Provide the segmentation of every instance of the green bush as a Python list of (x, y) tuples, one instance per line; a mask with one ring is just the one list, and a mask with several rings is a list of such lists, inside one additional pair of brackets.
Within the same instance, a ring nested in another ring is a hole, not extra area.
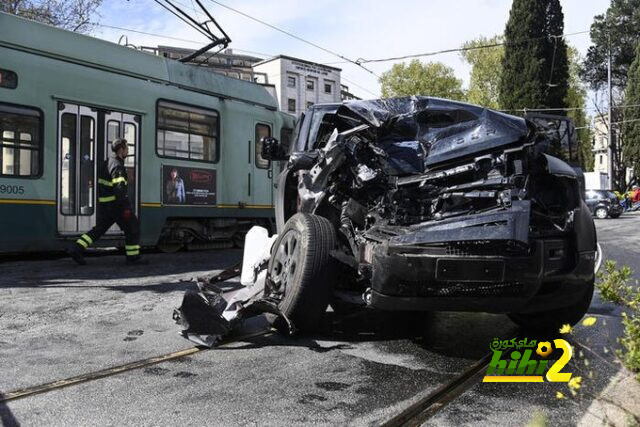
[(606, 301), (612, 302), (627, 309), (622, 314), (622, 322), (624, 329), (624, 334), (618, 340), (622, 347), (618, 352), (618, 354), (627, 368), (633, 372), (639, 373), (636, 377), (640, 382), (640, 290), (628, 284), (632, 277), (632, 270), (627, 266), (618, 269), (616, 262), (609, 260), (605, 263), (605, 271), (597, 274), (600, 281), (596, 285), (600, 291), (602, 298)]

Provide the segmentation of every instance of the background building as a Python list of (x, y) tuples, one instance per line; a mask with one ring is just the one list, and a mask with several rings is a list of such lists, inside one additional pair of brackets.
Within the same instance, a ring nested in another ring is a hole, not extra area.
[(607, 125), (604, 119), (595, 117), (594, 119), (593, 134), (593, 146), (592, 150), (594, 155), (594, 172), (605, 173), (610, 176), (609, 146)]
[(253, 64), (253, 70), (258, 74), (263, 74), (267, 76), (267, 82), (275, 86), (278, 100), (281, 110), (289, 113), (298, 116), (313, 104), (338, 102), (342, 100), (342, 87), (340, 79), (341, 69), (283, 55), (279, 55)]

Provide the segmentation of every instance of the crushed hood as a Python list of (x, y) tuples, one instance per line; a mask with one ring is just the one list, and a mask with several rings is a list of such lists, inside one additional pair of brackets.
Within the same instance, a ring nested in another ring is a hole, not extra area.
[(413, 96), (410, 97), (347, 102), (339, 107), (336, 113), (338, 117), (342, 117), (369, 125), (377, 134), (378, 141), (393, 144), (409, 141), (419, 142), (424, 148), (424, 166), (427, 167), (453, 159), (477, 154), (514, 143), (521, 143), (532, 135), (533, 127), (523, 118), (505, 114), (474, 105), (432, 97)]

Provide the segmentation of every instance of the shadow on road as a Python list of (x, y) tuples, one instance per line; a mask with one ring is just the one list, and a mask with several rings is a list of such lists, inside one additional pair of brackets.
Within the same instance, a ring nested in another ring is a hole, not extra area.
[[(335, 350), (348, 350), (358, 343), (365, 342), (388, 342), (406, 340), (423, 349), (443, 356), (467, 359), (478, 359), (488, 354), (490, 350), (489, 344), (496, 338), (507, 339), (517, 337), (518, 329), (503, 315), (494, 315), (479, 313), (439, 313), (393, 312), (365, 309), (352, 314), (344, 315), (327, 312), (323, 323), (317, 332), (310, 334), (299, 334), (292, 337), (276, 334), (251, 338), (244, 346), (222, 347), (215, 350), (231, 350), (281, 346), (304, 347), (316, 352), (327, 352)], [(323, 346), (318, 342), (330, 342), (329, 346)], [(236, 330), (236, 334), (241, 335), (243, 330)]]
[[(0, 281), (0, 289), (15, 288), (100, 288), (127, 293), (142, 291), (165, 293), (185, 290), (185, 284), (178, 281), (170, 282), (163, 276), (186, 274), (194, 272), (206, 272), (223, 269), (237, 262), (241, 257), (241, 250), (226, 250), (228, 251), (187, 252), (172, 254), (149, 254), (144, 257), (151, 262), (145, 266), (126, 266), (124, 256), (116, 255), (87, 258), (88, 266), (78, 266), (69, 258), (36, 262), (30, 261), (19, 261), (2, 264), (3, 275)], [(158, 283), (135, 284), (131, 279), (141, 278), (158, 277)], [(100, 284), (106, 281), (112, 282), (119, 279), (126, 280), (128, 284)]]
[[(0, 402), (0, 420), (4, 427), (19, 427), (20, 424), (15, 417), (8, 406), (4, 402)], [(0, 400), (4, 398), (4, 396), (0, 391)]]

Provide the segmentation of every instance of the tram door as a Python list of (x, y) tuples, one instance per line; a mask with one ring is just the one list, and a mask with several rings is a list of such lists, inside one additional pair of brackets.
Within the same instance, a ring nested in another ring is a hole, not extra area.
[[(127, 114), (107, 112), (95, 108), (63, 102), (58, 102), (58, 203), (57, 226), (60, 235), (73, 235), (83, 233), (95, 226), (97, 205), (97, 173), (101, 163), (106, 159), (110, 151), (107, 147), (114, 138), (109, 139), (109, 132), (121, 137), (125, 137), (130, 145), (126, 165), (129, 177), (129, 189), (133, 207), (137, 209), (136, 197), (137, 177), (136, 158), (139, 130), (139, 117)], [(121, 232), (115, 227), (107, 232), (111, 234)]]
[(62, 234), (76, 234), (90, 229), (95, 225), (96, 203), (96, 146), (97, 124), (97, 111), (92, 108), (60, 102), (58, 106), (58, 151), (59, 155), (58, 168), (58, 231)]
[[(99, 154), (101, 159), (106, 160), (111, 152), (111, 143), (118, 138), (123, 138), (127, 140), (128, 148), (128, 155), (125, 161), (125, 166), (127, 173), (128, 195), (136, 215), (138, 214), (137, 191), (138, 176), (137, 171), (137, 167), (138, 161), (137, 152), (139, 136), (139, 129), (140, 117), (125, 113), (109, 111), (104, 113), (104, 131), (102, 139), (103, 144), (100, 144)], [(119, 233), (121, 232), (117, 225), (113, 225), (107, 233)]]

